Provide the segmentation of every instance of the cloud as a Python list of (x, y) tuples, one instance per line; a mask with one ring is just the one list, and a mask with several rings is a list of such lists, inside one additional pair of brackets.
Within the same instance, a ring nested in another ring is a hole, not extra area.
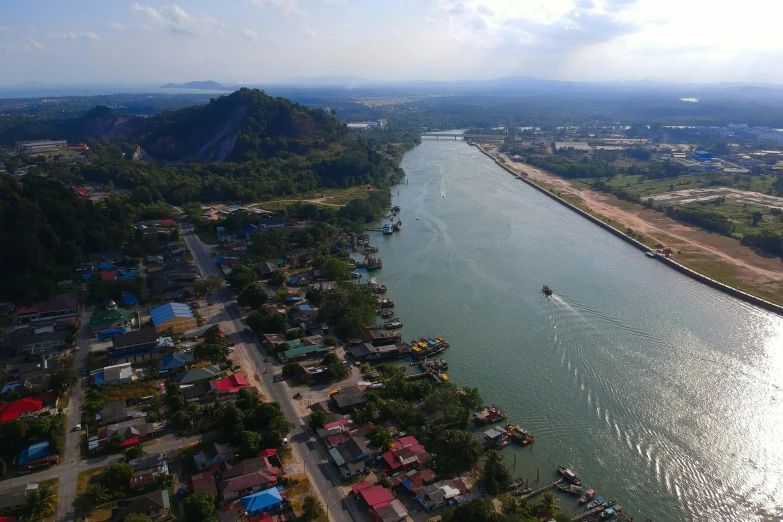
[(259, 37), (258, 33), (248, 29), (244, 29), (238, 32), (238, 34), (242, 36), (248, 40), (249, 41), (253, 42), (258, 41)]
[(0, 25), (0, 34), (10, 32), (12, 31), (11, 27)]
[(128, 29), (127, 28), (124, 24), (116, 22), (110, 22), (109, 24), (108, 22), (108, 26), (111, 30), (118, 31), (125, 31)]
[(44, 51), (49, 49), (41, 43), (31, 37), (27, 36), (27, 43), (26, 48), (31, 51)]
[(93, 41), (97, 41), (101, 39), (99, 35), (93, 32), (83, 32), (77, 33), (73, 32), (59, 33), (47, 33), (44, 35), (50, 38), (69, 39), (74, 40)]
[(131, 9), (136, 13), (146, 18), (153, 27), (175, 34), (182, 34), (196, 36), (203, 36), (213, 34), (219, 34), (224, 27), (224, 23), (205, 13), (189, 14), (176, 5), (167, 6), (159, 9), (134, 3)]
[(305, 10), (299, 5), (298, 0), (251, 0), (252, 4), (260, 8), (267, 8), (267, 7), (275, 9), (286, 15), (306, 15)]

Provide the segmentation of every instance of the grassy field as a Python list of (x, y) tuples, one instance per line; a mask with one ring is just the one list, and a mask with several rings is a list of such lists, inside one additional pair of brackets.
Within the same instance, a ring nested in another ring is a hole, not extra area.
[[(266, 210), (273, 211), (283, 210), (288, 207), (291, 203), (299, 201), (318, 200), (323, 200), (323, 204), (343, 206), (353, 199), (367, 198), (367, 189), (364, 185), (345, 189), (320, 189), (310, 193), (276, 199), (255, 204), (253, 206)], [(320, 202), (314, 202), (316, 205)]]
[(105, 470), (104, 468), (96, 468), (94, 469), (86, 470), (79, 473), (77, 477), (77, 484), (76, 495), (77, 497), (83, 494), (87, 489), (90, 483), (97, 483), (97, 477), (101, 475)]
[(124, 399), (139, 399), (148, 396), (158, 394), (155, 381), (151, 380), (149, 381), (136, 381), (132, 383), (110, 387), (106, 387), (104, 393), (104, 400), (107, 402)]
[(210, 227), (210, 229), (205, 231), (199, 231), (196, 233), (203, 243), (207, 245), (218, 245), (218, 238), (217, 233), (214, 227)]
[(70, 400), (70, 395), (66, 394), (68, 395), (66, 395), (59, 399), (58, 404), (58, 408), (66, 409), (68, 407)]
[[(624, 188), (640, 195), (643, 199), (648, 196), (679, 190), (704, 187), (713, 180), (718, 180), (736, 189), (749, 190), (766, 194), (770, 191), (776, 178), (768, 175), (756, 176), (744, 176), (736, 183), (734, 175), (701, 174), (699, 175), (685, 175), (674, 178), (656, 179), (648, 179), (641, 175), (617, 176), (613, 178), (599, 178), (607, 185), (614, 188)], [(591, 185), (599, 179), (588, 178), (583, 181)]]

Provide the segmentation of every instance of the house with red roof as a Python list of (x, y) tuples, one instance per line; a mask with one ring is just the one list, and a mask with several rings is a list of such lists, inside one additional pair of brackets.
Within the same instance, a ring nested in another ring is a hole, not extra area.
[(233, 251), (243, 251), (247, 250), (247, 243), (241, 242), (236, 243), (228, 244), (227, 249)]
[(395, 498), (389, 490), (381, 486), (373, 486), (365, 487), (362, 482), (356, 492), (361, 500), (366, 503), (373, 518), (379, 522), (399, 522), (404, 520), (408, 517), (408, 512), (399, 500)]
[(431, 459), (430, 456), (421, 444), (412, 436), (407, 436), (399, 439), (393, 443), (389, 451), (385, 452), (382, 456), (392, 472), (400, 470), (417, 469)]
[(0, 406), (0, 422), (4, 422), (10, 420), (17, 419), (21, 416), (26, 415), (41, 410), (43, 407), (43, 401), (30, 397), (26, 397), (24, 398), (5, 403)]
[(210, 381), (210, 387), (213, 392), (217, 394), (218, 400), (226, 400), (230, 399), (239, 392), (240, 389), (245, 388), (249, 386), (244, 376), (240, 374), (234, 374), (223, 379)]
[(78, 316), (79, 312), (77, 299), (54, 299), (44, 302), (37, 303), (22, 309), (17, 312), (17, 316), (19, 324), (47, 320), (64, 317), (71, 317)]
[(164, 219), (159, 221), (160, 226), (167, 227), (172, 227), (176, 226), (176, 223), (174, 219)]
[(101, 279), (104, 281), (117, 279), (117, 271), (105, 271), (101, 272)]

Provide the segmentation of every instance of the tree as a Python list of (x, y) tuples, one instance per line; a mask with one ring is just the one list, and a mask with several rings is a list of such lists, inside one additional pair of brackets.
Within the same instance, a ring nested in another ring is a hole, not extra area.
[(301, 369), (300, 365), (295, 362), (289, 362), (284, 365), (281, 372), (284, 378), (295, 378), (299, 373)]
[(472, 387), (465, 387), (462, 391), (458, 398), (459, 398), (460, 405), (470, 412), (475, 412), (481, 409), (483, 404), (483, 400), (480, 395), (478, 388)]
[(139, 445), (135, 445), (127, 449), (124, 453), (125, 458), (128, 462), (137, 458), (138, 458), (144, 454), (143, 448)]
[(323, 507), (317, 499), (313, 496), (307, 496), (304, 500), (302, 507), (302, 513), (298, 520), (302, 522), (307, 522), (318, 519), (325, 515)]
[(134, 471), (130, 465), (126, 463), (113, 463), (106, 473), (105, 482), (110, 489), (115, 491), (124, 489), (129, 486), (129, 480), (133, 477)]
[(344, 281), (350, 279), (351, 276), (349, 267), (342, 261), (333, 257), (329, 257), (321, 267), (321, 272), (323, 276), (332, 281)]
[(757, 226), (759, 222), (763, 219), (763, 215), (762, 213), (758, 211), (754, 211), (752, 214), (752, 224), (753, 226)]
[(471, 501), (458, 507), (450, 518), (450, 522), (494, 522), (496, 515), (495, 509), (493, 504), (489, 499), (480, 498)]
[(505, 466), (502, 455), (496, 450), (490, 449), (485, 454), (485, 461), (482, 481), (487, 491), (491, 494), (496, 494), (507, 489), (508, 486), (511, 482), (511, 476)]
[(85, 514), (89, 514), (97, 507), (106, 502), (110, 499), (110, 494), (101, 484), (90, 484), (82, 496), (78, 499), (79, 509)]
[(59, 502), (55, 490), (48, 486), (39, 486), (38, 490), (26, 496), (27, 502), (27, 508), (26, 513), (23, 519), (27, 521), (32, 521), (40, 519), (54, 512)]
[(148, 515), (140, 513), (131, 513), (125, 518), (125, 522), (152, 522), (152, 519)]
[(469, 432), (457, 430), (451, 430), (446, 440), (446, 450), (453, 459), (460, 464), (463, 469), (469, 469), (477, 462), (481, 453), (481, 447), (479, 441)]
[(5, 476), (7, 472), (7, 465), (4, 459), (0, 458), (0, 478), (5, 477)]
[(314, 411), (310, 416), (310, 423), (313, 428), (322, 428), (327, 419), (327, 414), (323, 411)]
[(276, 288), (284, 285), (286, 281), (285, 276), (280, 270), (276, 270), (271, 276), (268, 280), (268, 282), (272, 287)]
[(116, 451), (121, 449), (124, 439), (123, 435), (119, 434), (120, 433), (116, 433), (110, 437), (108, 441), (108, 449), (111, 451)]
[(386, 451), (393, 445), (394, 441), (390, 431), (388, 429), (379, 426), (372, 429), (368, 434), (372, 443), (382, 451)]
[(225, 361), (228, 357), (228, 349), (224, 343), (215, 344), (204, 342), (196, 346), (195, 351), (195, 356), (198, 361), (208, 360), (215, 364)]
[(183, 505), (186, 517), (191, 522), (212, 522), (216, 520), (215, 511), (215, 506), (212, 495), (207, 492), (192, 494), (184, 500)]
[(248, 286), (238, 295), (237, 300), (239, 306), (257, 309), (266, 304), (268, 300), (268, 296), (262, 284), (258, 283), (253, 283)]
[(240, 266), (233, 267), (226, 280), (235, 294), (240, 294), (243, 290), (256, 281), (256, 274), (251, 268), (245, 265), (238, 265)]
[(519, 498), (507, 494), (500, 497), (503, 515), (511, 515), (523, 518), (531, 517), (531, 507), (528, 500)]
[(543, 493), (539, 500), (539, 516), (541, 520), (552, 520), (561, 510), (560, 506), (558, 505), (559, 499), (553, 492), (550, 491)]
[(284, 333), (288, 325), (288, 318), (286, 313), (272, 313), (268, 308), (262, 308), (251, 312), (247, 319), (247, 325), (252, 331), (258, 335), (266, 333)]
[(198, 280), (193, 284), (194, 291), (197, 295), (209, 297), (215, 291), (221, 288), (224, 282), (221, 277), (212, 275)]
[(260, 450), (261, 437), (258, 433), (251, 431), (245, 431), (247, 430), (241, 432), (240, 438), (241, 440), (240, 453), (243, 458), (250, 458), (257, 455)]

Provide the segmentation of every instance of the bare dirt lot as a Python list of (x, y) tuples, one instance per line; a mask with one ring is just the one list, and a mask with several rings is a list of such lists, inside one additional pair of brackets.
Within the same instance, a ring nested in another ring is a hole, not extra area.
[[(600, 193), (577, 181), (564, 179), (524, 163), (513, 162), (504, 154), (499, 154), (510, 168), (521, 175), (559, 194), (565, 199), (581, 207), (619, 229), (630, 228), (635, 232), (643, 235), (647, 244), (660, 243), (674, 250), (680, 263), (717, 280), (779, 304), (783, 304), (783, 262), (778, 258), (760, 253), (742, 244), (738, 240), (685, 225), (661, 213), (640, 205), (623, 201), (610, 194)], [(497, 154), (496, 148), (488, 148), (488, 153)], [(758, 193), (759, 198), (771, 197)]]
[(725, 198), (726, 202), (737, 204), (746, 204), (763, 207), (783, 209), (783, 198), (759, 193), (727, 187), (712, 187), (708, 188), (697, 188), (687, 189), (653, 195), (651, 198), (657, 202), (662, 203), (680, 205), (701, 202), (713, 201), (718, 198)]

